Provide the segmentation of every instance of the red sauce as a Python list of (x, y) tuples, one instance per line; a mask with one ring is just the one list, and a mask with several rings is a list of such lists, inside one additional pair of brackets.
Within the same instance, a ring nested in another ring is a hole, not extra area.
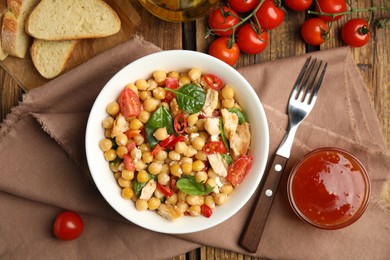
[(366, 208), (370, 188), (368, 178), (363, 166), (350, 154), (342, 150), (329, 148), (327, 149), (320, 149), (311, 153), (295, 167), (289, 182), (289, 192), (290, 200), (298, 214), (310, 223), (321, 228), (331, 229), (340, 228), (348, 225), (357, 220)]

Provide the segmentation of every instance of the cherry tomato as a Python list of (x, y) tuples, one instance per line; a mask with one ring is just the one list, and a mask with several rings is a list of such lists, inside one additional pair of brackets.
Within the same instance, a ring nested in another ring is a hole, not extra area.
[(224, 82), (218, 77), (212, 74), (205, 74), (203, 77), (208, 86), (216, 90), (221, 90), (224, 86)]
[[(318, 0), (316, 6), (316, 11), (319, 12), (321, 11), (325, 13), (334, 14), (345, 12), (347, 9), (347, 5), (345, 1), (346, 0)], [(332, 16), (320, 15), (318, 17), (327, 22), (339, 20), (343, 15), (339, 15), (335, 16), (332, 21)]]
[(141, 104), (138, 96), (134, 91), (129, 88), (124, 88), (120, 95), (119, 100), (120, 110), (123, 116), (127, 118), (133, 117), (137, 117), (140, 113), (141, 109)]
[(368, 42), (370, 38), (370, 31), (368, 27), (368, 22), (365, 20), (360, 18), (356, 18), (349, 21), (343, 26), (341, 32), (343, 41), (348, 45), (355, 47), (359, 47), (363, 46), (368, 43)]
[(80, 236), (84, 228), (84, 223), (82, 219), (77, 213), (70, 211), (61, 211), (57, 216), (55, 220), (53, 228), (53, 232), (58, 239), (63, 240), (72, 240)]
[(269, 30), (273, 29), (277, 27), (284, 21), (285, 13), (283, 9), (275, 5), (275, 4), (274, 0), (265, 0), (261, 6), (257, 11), (256, 14), (255, 14), (262, 28), (262, 29)]
[(205, 204), (201, 205), (201, 214), (207, 218), (210, 218), (213, 212), (211, 208)]
[(260, 31), (259, 28), (254, 27), (250, 24), (246, 24), (240, 28), (237, 35), (237, 42), (240, 48), (240, 50), (249, 54), (257, 54), (261, 52), (267, 47), (268, 43), (268, 35), (266, 31)]
[(231, 8), (235, 11), (241, 13), (243, 13), (251, 11), (259, 4), (259, 0), (228, 0), (228, 3)]
[(213, 12), (209, 15), (208, 22), (209, 27), (214, 34), (221, 36), (229, 36), (233, 33), (232, 27), (239, 23), (240, 19), (238, 15), (234, 10), (227, 6), (223, 6), (212, 11)]
[(178, 78), (174, 77), (167, 77), (165, 80), (165, 85), (167, 88), (176, 89), (180, 86), (179, 85)]
[(216, 153), (220, 153), (224, 154), (227, 153), (227, 150), (223, 142), (221, 141), (209, 141), (211, 142), (207, 142), (202, 149), (203, 153), (204, 153), (208, 155)]
[(303, 24), (301, 28), (301, 34), (305, 42), (311, 45), (316, 46), (321, 44), (324, 43), (326, 34), (328, 33), (329, 29), (325, 22), (322, 19), (318, 18), (313, 18), (306, 20)]
[(212, 42), (209, 48), (209, 49), (208, 53), (213, 56), (219, 59), (232, 66), (236, 63), (239, 57), (240, 51), (238, 44), (234, 42), (233, 42), (230, 47), (231, 38), (229, 37), (220, 37)]
[(286, 5), (286, 6), (295, 11), (299, 11), (298, 12), (304, 11), (310, 7), (313, 1), (314, 0), (286, 0), (284, 1)]
[(174, 121), (174, 129), (177, 134), (181, 134), (185, 132), (187, 128), (187, 120), (184, 114), (179, 114), (175, 116)]
[(242, 156), (236, 160), (229, 166), (228, 171), (226, 178), (229, 182), (235, 186), (239, 185), (243, 180), (249, 171), (252, 165), (253, 159), (253, 157), (249, 156)]

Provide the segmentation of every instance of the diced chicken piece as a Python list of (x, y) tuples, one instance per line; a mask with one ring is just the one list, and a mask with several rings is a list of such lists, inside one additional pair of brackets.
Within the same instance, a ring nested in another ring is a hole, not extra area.
[(167, 219), (172, 221), (177, 219), (181, 217), (184, 214), (175, 206), (174, 206), (166, 204), (161, 204), (158, 209), (158, 214)]
[(218, 91), (210, 88), (208, 90), (207, 88), (205, 104), (203, 106), (202, 110), (206, 116), (207, 117), (211, 117), (214, 110), (217, 108), (218, 104)]
[(118, 115), (115, 120), (114, 123), (111, 133), (111, 137), (113, 138), (117, 136), (118, 134), (126, 132), (128, 129), (129, 131), (129, 122), (127, 122), (125, 118), (122, 114), (118, 114)]
[(238, 118), (237, 114), (229, 112), (227, 109), (223, 109), (221, 110), (222, 116), (223, 127), (224, 129), (225, 135), (229, 141), (231, 139), (235, 133), (238, 125)]
[(221, 155), (222, 154), (216, 153), (208, 155), (207, 156), (208, 160), (213, 170), (216, 174), (220, 176), (225, 177), (227, 176), (227, 168)]
[(249, 130), (249, 125), (246, 121), (244, 123), (238, 126), (236, 132), (230, 141), (230, 145), (233, 156), (234, 157), (236, 158), (240, 156), (245, 155), (248, 151), (250, 143), (251, 137), (250, 128)]
[(212, 136), (218, 136), (220, 134), (219, 123), (220, 120), (219, 117), (215, 117), (217, 118), (206, 118), (205, 120), (205, 124), (204, 126), (206, 131)]
[(142, 188), (141, 194), (139, 198), (141, 199), (148, 200), (152, 197), (153, 194), (156, 189), (157, 185), (156, 186), (156, 181), (152, 179), (150, 179), (146, 185)]

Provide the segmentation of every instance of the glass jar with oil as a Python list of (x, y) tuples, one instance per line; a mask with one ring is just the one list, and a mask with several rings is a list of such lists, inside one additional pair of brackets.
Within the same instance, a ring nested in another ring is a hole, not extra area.
[(208, 14), (219, 1), (220, 0), (138, 0), (143, 6), (146, 9), (151, 13), (157, 17), (164, 20), (172, 22), (182, 22), (191, 21), (202, 17)]

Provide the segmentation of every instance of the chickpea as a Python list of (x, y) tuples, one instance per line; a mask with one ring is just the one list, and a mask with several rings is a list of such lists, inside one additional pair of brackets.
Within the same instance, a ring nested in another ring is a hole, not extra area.
[(109, 150), (105, 152), (104, 151), (104, 156), (107, 161), (112, 161), (116, 159), (117, 155), (115, 150), (113, 149), (111, 149)]
[(128, 141), (128, 140), (127, 136), (123, 133), (119, 133), (115, 138), (115, 141), (117, 145), (122, 146), (126, 145)]
[(193, 157), (196, 153), (197, 155), (197, 150), (192, 147), (192, 145), (189, 145), (187, 150), (182, 154), (187, 157)]
[(176, 204), (178, 210), (183, 213), (186, 212), (189, 206), (188, 205), (185, 201), (178, 201)]
[(129, 129), (134, 130), (139, 130), (143, 127), (143, 123), (137, 118), (133, 118), (132, 120), (131, 118), (129, 125)]
[(214, 196), (214, 201), (216, 204), (217, 205), (221, 205), (225, 203), (227, 199), (227, 194), (223, 193), (215, 193)]
[(159, 141), (165, 140), (165, 139), (169, 137), (166, 127), (161, 127), (163, 128), (158, 128), (153, 134), (154, 137)]
[(175, 161), (179, 161), (180, 159), (180, 154), (175, 151), (171, 151), (168, 153), (168, 157), (172, 160)]
[(120, 109), (119, 105), (117, 101), (112, 101), (114, 102), (109, 103), (106, 108), (107, 113), (111, 115), (111, 116), (115, 116), (119, 113)]
[(234, 99), (230, 99), (226, 98), (227, 99), (223, 99), (222, 102), (222, 106), (225, 108), (232, 108), (234, 107), (234, 103), (235, 103)]
[(162, 164), (158, 163), (152, 162), (148, 167), (149, 172), (153, 175), (156, 175), (160, 173), (162, 166)]
[(125, 188), (125, 187), (129, 187), (130, 185), (130, 181), (125, 179), (121, 177), (119, 177), (117, 181), (118, 181), (119, 186)]
[(157, 177), (158, 184), (159, 182), (162, 185), (167, 185), (169, 183), (170, 179), (169, 175), (166, 173), (162, 173), (160, 172)]
[(140, 171), (146, 169), (147, 167), (147, 166), (142, 160), (138, 160), (134, 162), (134, 166), (136, 171)]
[(139, 146), (139, 150), (143, 152), (150, 152), (151, 150), (148, 144), (147, 143), (143, 143)]
[(139, 96), (140, 100), (144, 101), (152, 97), (152, 95), (151, 91), (143, 90), (144, 91), (140, 91)]
[(146, 200), (142, 199), (137, 199), (136, 202), (136, 209), (139, 211), (143, 211), (147, 209), (148, 207), (148, 202)]
[(158, 160), (164, 161), (168, 156), (168, 155), (167, 151), (163, 150), (161, 150), (155, 155), (155, 159)]
[(205, 129), (205, 119), (199, 119), (197, 123), (195, 125), (198, 129), (200, 131), (204, 131)]
[(106, 138), (104, 139), (102, 139), (99, 143), (99, 147), (100, 145), (101, 150), (105, 152), (111, 149), (112, 147), (112, 141), (110, 139)]
[(228, 195), (232, 193), (234, 189), (232, 185), (230, 184), (226, 184), (224, 185), (220, 188), (221, 192), (226, 194)]
[(165, 99), (166, 93), (166, 92), (165, 88), (160, 87), (156, 87), (158, 88), (154, 89), (152, 93), (153, 93), (153, 97), (157, 99), (161, 100)]
[(207, 155), (200, 150), (198, 151), (197, 152), (195, 156), (196, 159), (202, 161), (206, 161), (207, 159)]
[(190, 174), (192, 171), (192, 163), (186, 163), (182, 164), (181, 169), (182, 167), (183, 174)]
[(152, 152), (143, 152), (142, 155), (142, 161), (146, 164), (150, 163), (152, 162), (154, 157), (151, 153)]
[(198, 151), (202, 150), (203, 146), (204, 148), (205, 143), (205, 139), (201, 138), (203, 137), (198, 136), (194, 138), (191, 143), (194, 149), (198, 150)]
[(204, 169), (205, 165), (204, 165), (203, 161), (197, 160), (193, 162), (192, 167), (193, 171), (202, 171), (200, 170)]
[(126, 154), (128, 154), (128, 150), (126, 146), (119, 146), (116, 151), (117, 155), (119, 158), (124, 158), (122, 157)]
[(138, 89), (138, 90), (142, 91), (143, 90), (147, 90), (148, 86), (149, 88), (147, 81), (144, 79), (140, 79), (136, 81), (135, 84)]
[(190, 206), (187, 211), (189, 212), (191, 216), (199, 216), (201, 212), (201, 209), (199, 205), (192, 205), (194, 206)]
[(233, 99), (235, 92), (234, 94), (234, 90), (232, 86), (228, 85), (227, 85), (221, 90), (221, 94), (223, 98), (228, 99)]
[(109, 166), (110, 169), (113, 173), (118, 172), (118, 167), (117, 163), (111, 162), (110, 161)]
[(160, 169), (160, 174), (163, 173), (164, 173), (168, 174), (170, 169), (169, 165), (165, 163), (164, 165), (163, 163), (161, 170)]
[(199, 119), (198, 117), (199, 113), (194, 113), (196, 114), (192, 114), (187, 117), (187, 123), (189, 126), (193, 126), (197, 123)]
[(200, 171), (195, 173), (195, 177), (198, 183), (199, 182), (206, 182), (208, 178), (207, 173), (204, 171)]
[(146, 99), (143, 104), (144, 111), (145, 110), (149, 112), (152, 112), (156, 110), (159, 105), (160, 105), (161, 101), (155, 98), (151, 97), (147, 99)]
[(177, 71), (173, 71), (169, 73), (168, 76), (168, 77), (172, 78), (176, 78), (179, 79), (180, 76), (178, 72)]
[(187, 195), (188, 194), (183, 193), (180, 189), (177, 194), (178, 194), (178, 200), (181, 201), (185, 201), (185, 199)]
[(105, 129), (111, 129), (113, 127), (114, 123), (114, 118), (112, 117), (109, 117), (105, 118), (102, 122), (102, 127)]
[(170, 205), (174, 205), (176, 204), (178, 200), (178, 196), (177, 193), (174, 193), (172, 196), (168, 197), (165, 201), (165, 203)]
[(207, 184), (212, 187), (213, 187), (213, 188), (217, 186), (215, 178), (211, 177), (212, 178), (208, 178), (206, 182), (206, 184)]
[(149, 179), (148, 173), (144, 170), (142, 170), (138, 172), (137, 177), (137, 181), (141, 183), (147, 182)]
[(205, 197), (205, 199), (204, 204), (208, 206), (212, 209), (214, 209), (216, 205), (215, 204), (213, 196), (209, 195)]
[(157, 84), (161, 86), (162, 85), (165, 83), (165, 80), (167, 76), (167, 73), (166, 72), (161, 70), (156, 70), (158, 71), (153, 72), (153, 76), (154, 80), (158, 83)]
[(204, 197), (202, 196), (191, 195), (187, 195), (185, 199), (188, 204), (191, 205), (200, 205), (204, 204)]
[(130, 89), (133, 90), (138, 96), (138, 89), (133, 83), (128, 83), (125, 87)]
[(121, 194), (124, 199), (131, 199), (133, 198), (135, 194), (134, 195), (134, 191), (133, 189), (129, 187), (125, 187), (124, 189), (123, 187)]
[(191, 79), (187, 76), (181, 76), (179, 79), (179, 86), (183, 86), (187, 84), (191, 83)]
[(139, 116), (138, 114), (138, 119), (144, 124), (146, 124), (150, 117), (150, 113), (148, 111), (142, 110), (141, 109)]
[(148, 208), (151, 210), (155, 210), (161, 205), (161, 201), (157, 198), (155, 197), (153, 197), (149, 199), (148, 202)]
[(201, 75), (201, 71), (199, 69), (195, 68), (191, 69), (188, 73), (188, 77), (189, 77), (191, 81), (196, 82), (196, 83), (200, 81)]
[(121, 176), (120, 172), (115, 172), (114, 175), (115, 179), (118, 180)]
[(111, 138), (111, 136), (112, 130), (110, 129), (105, 129), (104, 132), (104, 136), (107, 138)]
[(173, 176), (179, 177), (181, 176), (183, 172), (180, 165), (176, 163), (174, 165), (173, 163), (170, 167), (170, 171)]
[(149, 86), (147, 90), (152, 91), (158, 87), (158, 86), (157, 82), (153, 79), (150, 79), (146, 82), (148, 82)]
[(138, 134), (138, 135), (133, 138), (133, 139), (138, 146), (145, 142), (143, 135), (142, 134)]
[(154, 196), (159, 199), (165, 198), (164, 197), (165, 195), (158, 189), (157, 188), (154, 192)]
[(185, 142), (177, 142), (179, 143), (175, 144), (175, 151), (180, 154), (184, 153), (188, 148)]
[(182, 157), (180, 160), (180, 162), (182, 165), (187, 163), (192, 165), (193, 161), (193, 159), (189, 157)]
[(199, 130), (199, 129), (196, 125), (194, 126), (187, 126), (186, 132), (189, 134), (193, 133), (197, 133)]
[(121, 173), (121, 177), (126, 180), (132, 180), (134, 177), (134, 171), (124, 170)]

